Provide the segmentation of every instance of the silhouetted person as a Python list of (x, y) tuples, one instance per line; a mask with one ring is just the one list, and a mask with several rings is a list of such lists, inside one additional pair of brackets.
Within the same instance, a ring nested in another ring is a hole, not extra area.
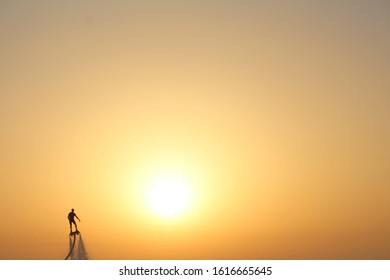
[(73, 210), (72, 208), (70, 213), (69, 211), (68, 218), (70, 225), (70, 233), (72, 233), (72, 222), (75, 226), (76, 230), (76, 232), (78, 232), (77, 225), (74, 218), (76, 217), (80, 222), (81, 222), (80, 220), (74, 211), (74, 208)]

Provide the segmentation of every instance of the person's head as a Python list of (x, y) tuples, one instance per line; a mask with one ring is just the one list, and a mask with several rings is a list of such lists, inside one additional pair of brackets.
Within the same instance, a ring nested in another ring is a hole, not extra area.
[(74, 209), (72, 207), (71, 211), (74, 212)]

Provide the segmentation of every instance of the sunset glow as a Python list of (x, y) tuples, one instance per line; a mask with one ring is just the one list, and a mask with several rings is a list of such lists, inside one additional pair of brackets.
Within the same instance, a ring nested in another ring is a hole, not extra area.
[(390, 171), (390, 35), (390, 1), (347, 0), (340, 1), (169, 0), (83, 1), (17, 0), (0, 2), (0, 214), (3, 228), (0, 232), (0, 259), (64, 259), (69, 249), (69, 231), (68, 212), (73, 208), (82, 222), (76, 221), (90, 259), (390, 259)]
[(157, 176), (151, 180), (147, 187), (147, 203), (148, 207), (152, 210), (158, 215), (164, 218), (170, 218), (181, 214), (188, 209), (191, 205), (191, 201), (190, 186), (183, 180), (176, 176), (168, 174), (163, 174)]

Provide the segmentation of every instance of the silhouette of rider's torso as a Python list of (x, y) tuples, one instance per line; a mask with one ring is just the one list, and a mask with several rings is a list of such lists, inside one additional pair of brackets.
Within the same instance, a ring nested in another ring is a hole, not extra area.
[(68, 215), (68, 219), (71, 221), (74, 221), (75, 213), (74, 212), (70, 212)]

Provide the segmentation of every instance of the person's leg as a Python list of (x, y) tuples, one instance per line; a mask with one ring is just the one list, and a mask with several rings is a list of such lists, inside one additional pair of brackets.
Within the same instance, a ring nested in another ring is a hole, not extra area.
[(73, 222), (69, 221), (70, 227), (70, 231), (72, 234), (72, 223)]
[(78, 231), (76, 222), (74, 220), (73, 222), (75, 226), (76, 232)]

